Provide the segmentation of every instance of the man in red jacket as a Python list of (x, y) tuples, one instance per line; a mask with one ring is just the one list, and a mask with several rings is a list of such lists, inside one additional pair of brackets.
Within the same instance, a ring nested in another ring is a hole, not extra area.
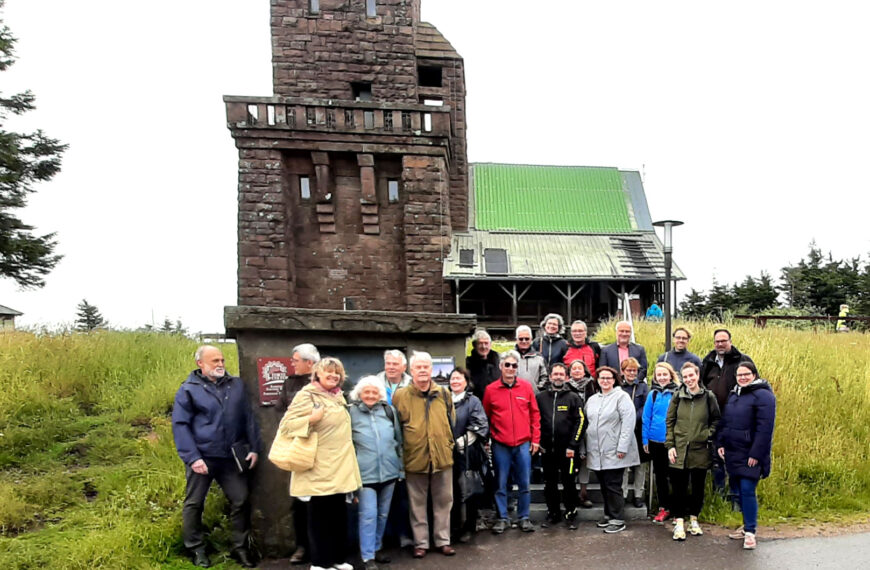
[(513, 350), (503, 353), (500, 364), (501, 378), (486, 386), (483, 402), (485, 413), (489, 419), (492, 439), (492, 452), (497, 480), (495, 498), (499, 519), (493, 526), (493, 533), (502, 534), (508, 526), (507, 501), (507, 483), (510, 474), (518, 487), (518, 509), (519, 527), (524, 532), (534, 532), (534, 527), (529, 519), (530, 499), (531, 455), (538, 452), (540, 441), (540, 415), (534, 391), (530, 383), (517, 377), (517, 372), (520, 355)]

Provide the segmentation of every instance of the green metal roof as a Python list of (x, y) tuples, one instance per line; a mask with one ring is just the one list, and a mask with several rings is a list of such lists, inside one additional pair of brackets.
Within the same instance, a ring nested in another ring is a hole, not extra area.
[(633, 221), (630, 192), (624, 187), (622, 174), (617, 168), (599, 167), (548, 166), (476, 163), (473, 168), (475, 227), (480, 230), (498, 230), (534, 232), (581, 233), (616, 233), (637, 231), (639, 227)]

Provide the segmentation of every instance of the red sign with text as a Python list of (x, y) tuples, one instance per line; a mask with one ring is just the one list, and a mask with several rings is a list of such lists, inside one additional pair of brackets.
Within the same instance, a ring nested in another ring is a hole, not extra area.
[(287, 377), (296, 373), (291, 358), (279, 357), (266, 357), (257, 359), (257, 364), (259, 381), (260, 405), (265, 406), (273, 406), (280, 398), (281, 390)]

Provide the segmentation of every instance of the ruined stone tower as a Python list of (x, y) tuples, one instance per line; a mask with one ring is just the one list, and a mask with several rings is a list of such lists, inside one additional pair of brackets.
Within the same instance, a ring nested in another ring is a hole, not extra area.
[(449, 312), (454, 310), (449, 285), (442, 279), (442, 263), (449, 250), (451, 232), (468, 228), (464, 66), (461, 57), (434, 27), (419, 20), (420, 0), (271, 0), (273, 97), (225, 97), (229, 127), (239, 150), (238, 305), (335, 309)]

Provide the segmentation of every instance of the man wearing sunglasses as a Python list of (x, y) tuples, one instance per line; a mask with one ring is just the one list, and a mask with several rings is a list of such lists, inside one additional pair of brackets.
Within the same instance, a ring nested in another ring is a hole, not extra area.
[(540, 414), (534, 391), (529, 381), (516, 377), (521, 356), (513, 349), (502, 354), (500, 362), (501, 377), (486, 388), (483, 401), (484, 410), (489, 419), (492, 439), (492, 451), (497, 483), (495, 498), (499, 518), (492, 528), (494, 534), (501, 534), (508, 528), (507, 487), (509, 476), (518, 485), (518, 501), (517, 512), (520, 530), (533, 533), (534, 527), (529, 519), (530, 501), (531, 455), (538, 452), (540, 441)]
[(537, 351), (532, 348), (532, 333), (531, 328), (525, 325), (521, 325), (516, 330), (516, 350), (521, 357), (519, 362), (518, 375), (521, 378), (529, 381), (536, 393), (540, 391), (546, 383), (548, 378), (546, 364), (543, 358)]

